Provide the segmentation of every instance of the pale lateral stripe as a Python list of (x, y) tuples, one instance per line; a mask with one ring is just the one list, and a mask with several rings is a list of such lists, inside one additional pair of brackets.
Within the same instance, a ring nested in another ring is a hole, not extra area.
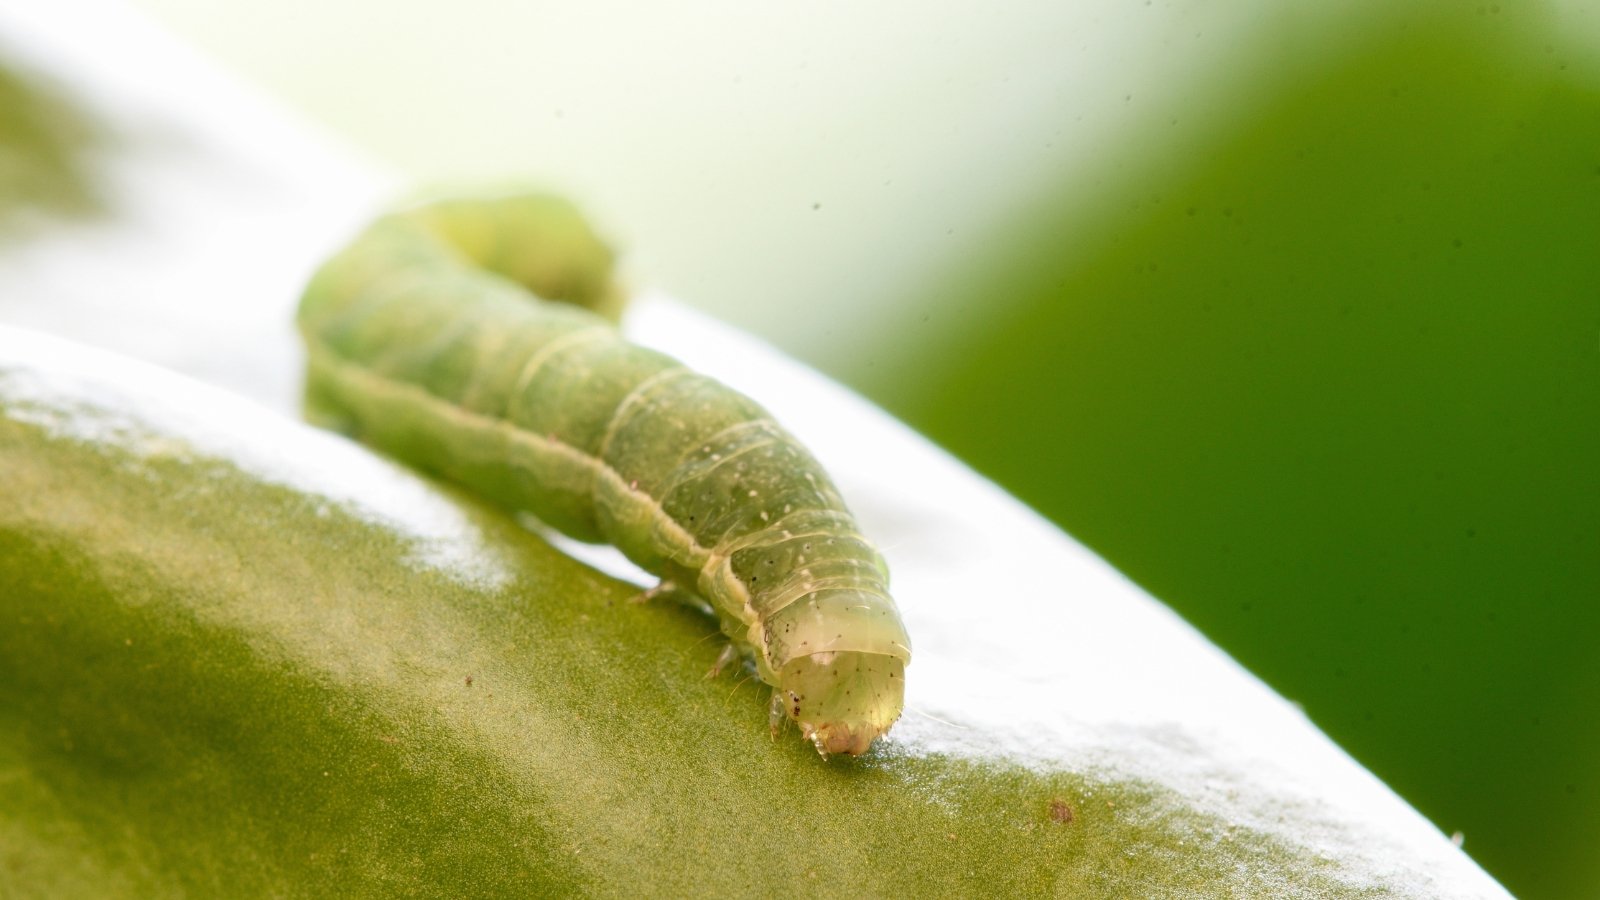
[[(750, 590), (731, 571), (731, 553), (757, 543), (762, 536), (783, 535), (783, 525), (791, 518), (807, 515), (849, 520), (849, 514), (839, 510), (797, 509), (774, 523), (733, 543), (727, 551), (717, 553), (703, 546), (664, 511), (659, 500), (636, 487), (600, 459), (567, 444), (518, 428), (508, 421), (465, 410), (415, 385), (376, 374), (340, 357), (330, 348), (319, 346), (320, 362), (337, 372), (337, 377), (351, 380), (374, 392), (403, 396), (463, 428), (501, 432), (513, 442), (562, 457), (589, 469), (595, 479), (603, 479), (622, 496), (635, 496), (652, 511), (666, 539), (677, 544), (664, 549), (685, 553), (684, 566), (700, 573), (702, 582), (715, 578), (734, 603), (733, 611), (747, 628), (747, 643), (766, 661), (765, 619), (754, 607)], [(888, 599), (886, 594), (854, 584), (832, 583), (851, 576), (831, 576), (785, 590), (792, 595), (770, 608), (769, 617), (801, 597), (826, 589), (858, 590)], [(839, 538), (839, 532), (818, 531), (814, 536)], [(664, 374), (684, 372), (688, 369), (670, 369), (651, 377), (648, 382)], [(789, 534), (788, 538), (810, 536), (814, 533)], [(854, 531), (846, 534), (861, 539)]]
[(652, 508), (657, 518), (665, 524), (662, 529), (670, 540), (678, 542), (679, 546), (665, 549), (685, 553), (690, 559), (684, 563), (689, 569), (700, 570), (711, 555), (688, 531), (666, 515), (657, 499), (638, 489), (602, 461), (564, 442), (553, 440), (519, 428), (507, 421), (463, 409), (436, 396), (417, 385), (384, 377), (341, 358), (330, 348), (319, 345), (317, 354), (322, 364), (334, 370), (339, 378), (347, 378), (375, 392), (402, 396), (428, 408), (430, 413), (436, 414), (463, 428), (501, 432), (512, 441), (565, 458), (589, 469), (595, 478), (605, 480), (624, 495), (635, 495)]

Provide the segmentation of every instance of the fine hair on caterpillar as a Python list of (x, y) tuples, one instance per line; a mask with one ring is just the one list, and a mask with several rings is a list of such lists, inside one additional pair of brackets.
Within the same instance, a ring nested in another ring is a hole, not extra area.
[(453, 479), (503, 507), (530, 515), (573, 538), (610, 543), (639, 566), (711, 607), (731, 645), (772, 689), (771, 721), (774, 731), (791, 719), (821, 754), (863, 754), (894, 722), (902, 710), (909, 639), (888, 590), (886, 566), (813, 456), (754, 401), (661, 353), (626, 342), (613, 325), (623, 297), (611, 274), (611, 253), (567, 202), (542, 194), (432, 203), (381, 217), (317, 271), (303, 294), (296, 321), (308, 349), (307, 412), (405, 461)]

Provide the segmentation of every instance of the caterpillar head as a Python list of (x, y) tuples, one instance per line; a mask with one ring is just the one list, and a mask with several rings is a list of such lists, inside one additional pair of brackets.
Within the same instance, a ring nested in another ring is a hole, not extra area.
[(774, 695), (774, 713), (781, 704), (782, 714), (798, 723), (803, 735), (825, 757), (831, 754), (863, 755), (876, 738), (888, 731), (899, 716), (903, 706), (905, 661), (879, 652), (839, 651), (813, 654), (792, 659), (777, 672), (778, 680)]

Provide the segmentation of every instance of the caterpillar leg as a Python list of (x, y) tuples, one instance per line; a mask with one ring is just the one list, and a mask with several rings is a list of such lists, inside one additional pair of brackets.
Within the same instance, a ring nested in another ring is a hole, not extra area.
[(730, 642), (724, 646), (717, 659), (706, 675), (707, 680), (719, 677), (726, 668), (737, 661), (740, 655), (734, 644)]
[(678, 591), (678, 586), (673, 580), (664, 579), (658, 584), (639, 593), (630, 598), (628, 602), (635, 604), (647, 603), (665, 595), (671, 594)]
[(788, 725), (789, 717), (786, 708), (784, 692), (775, 688), (772, 693), (769, 709), (769, 726), (771, 737), (776, 740), (781, 731)]

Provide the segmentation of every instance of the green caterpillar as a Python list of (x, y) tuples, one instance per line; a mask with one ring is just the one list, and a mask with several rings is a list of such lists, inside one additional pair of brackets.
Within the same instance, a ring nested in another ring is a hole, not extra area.
[(513, 510), (524, 511), (578, 539), (611, 543), (644, 569), (699, 596), (715, 611), (733, 652), (744, 652), (772, 691), (773, 730), (789, 717), (822, 754), (862, 754), (901, 714), (909, 640), (888, 590), (885, 561), (860, 532), (832, 483), (808, 451), (748, 398), (662, 354), (623, 341), (606, 314), (616, 316), (622, 294), (611, 277), (611, 255), (568, 203), (545, 195), (436, 203), (384, 216), (318, 270), (304, 293), (296, 321), (308, 347), (307, 411), (411, 463), (442, 474)]

